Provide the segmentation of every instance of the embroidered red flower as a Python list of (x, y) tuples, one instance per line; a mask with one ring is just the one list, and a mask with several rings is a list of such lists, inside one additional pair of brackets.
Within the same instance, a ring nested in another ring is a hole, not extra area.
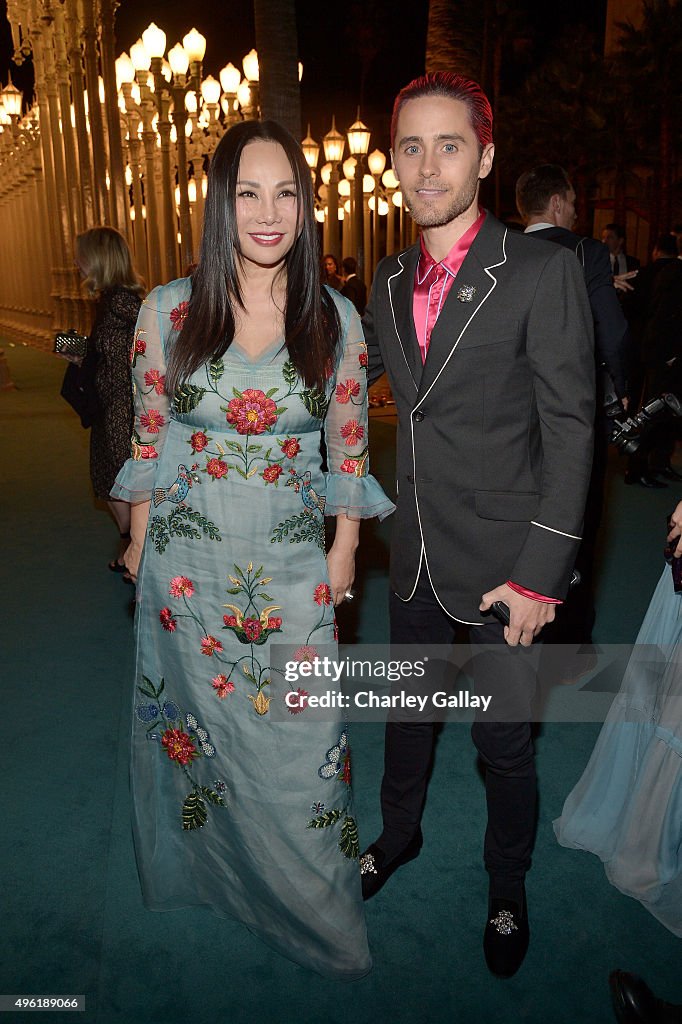
[(135, 339), (134, 349), (134, 353), (137, 354), (144, 355), (146, 351), (146, 343), (141, 335), (138, 335)]
[(342, 463), (340, 467), (341, 472), (343, 472), (351, 474), (355, 473), (358, 465), (358, 460), (352, 459), (345, 459)]
[(294, 660), (303, 663), (313, 663), (319, 656), (315, 647), (311, 645), (303, 645), (296, 650), (293, 656)]
[(165, 417), (157, 410), (152, 409), (140, 415), (140, 423), (151, 435), (159, 432), (160, 427), (165, 425)]
[(238, 434), (257, 435), (262, 434), (269, 427), (276, 422), (276, 405), (274, 401), (266, 396), (262, 390), (254, 389), (245, 389), (240, 396), (232, 399), (229, 404), (226, 418), (229, 423), (235, 426)]
[(321, 583), (315, 587), (313, 597), (315, 602), (319, 605), (330, 605), (332, 602), (332, 596), (330, 586), (325, 583)]
[(345, 439), (346, 446), (353, 446), (363, 439), (364, 435), (364, 428), (355, 420), (349, 420), (341, 427), (340, 432), (341, 436)]
[(342, 383), (337, 385), (335, 395), (337, 403), (346, 404), (350, 401), (351, 397), (355, 397), (359, 394), (360, 388), (359, 382), (351, 378)]
[(299, 698), (291, 703), (289, 701), (285, 701), (287, 708), (292, 715), (301, 713), (306, 707), (308, 703), (309, 692), (299, 687), (294, 692), (297, 696)]
[(178, 729), (167, 729), (162, 736), (162, 744), (166, 751), (169, 759), (177, 761), (180, 765), (186, 765), (199, 755), (189, 735), (182, 730)]
[(188, 598), (192, 596), (195, 588), (193, 583), (188, 577), (178, 575), (170, 580), (169, 591), (170, 596), (178, 598), (184, 596)]
[(266, 483), (277, 483), (278, 480), (283, 471), (282, 466), (280, 465), (270, 465), (263, 471), (262, 476)]
[(232, 615), (224, 615), (223, 618), (225, 626), (229, 628), (232, 627), (237, 627), (237, 620), (236, 616)]
[(165, 375), (161, 375), (158, 369), (153, 369), (145, 372), (144, 377), (145, 384), (149, 387), (153, 387), (157, 394), (161, 396), (164, 392), (165, 382)]
[(359, 365), (366, 368), (368, 364), (368, 356), (366, 351), (362, 351), (359, 356)]
[(222, 460), (214, 457), (207, 461), (206, 472), (214, 479), (219, 479), (227, 475), (228, 471), (228, 465)]
[(282, 617), (268, 617), (267, 628), (270, 630), (276, 630), (281, 628), (282, 622)]
[(248, 618), (243, 621), (242, 627), (247, 637), (251, 642), (255, 642), (260, 638), (262, 631), (262, 625), (258, 619)]
[(230, 693), (234, 692), (235, 688), (234, 683), (228, 680), (224, 674), (218, 674), (212, 681), (212, 685), (216, 692), (220, 700), (224, 699)]
[(201, 431), (195, 431), (192, 435), (189, 442), (192, 448), (196, 452), (201, 452), (208, 445), (209, 439), (205, 432)]
[(173, 329), (177, 331), (181, 330), (183, 326), (189, 310), (189, 301), (181, 301), (170, 313), (170, 318)]
[(201, 638), (201, 654), (211, 657), (215, 651), (219, 653), (223, 651), (223, 645), (219, 640), (211, 635)]
[(163, 629), (171, 633), (175, 631), (177, 627), (177, 621), (173, 617), (173, 613), (169, 607), (165, 607), (159, 611), (159, 618)]
[(293, 459), (301, 449), (300, 443), (297, 438), (287, 438), (282, 442), (280, 442), (280, 446), (284, 454), (287, 458)]
[(145, 445), (140, 445), (140, 458), (144, 460), (145, 459), (154, 459), (158, 458), (158, 453), (154, 445), (149, 444)]
[(351, 765), (350, 750), (347, 748), (346, 754), (344, 758), (342, 771), (341, 772), (341, 779), (349, 786), (351, 782)]

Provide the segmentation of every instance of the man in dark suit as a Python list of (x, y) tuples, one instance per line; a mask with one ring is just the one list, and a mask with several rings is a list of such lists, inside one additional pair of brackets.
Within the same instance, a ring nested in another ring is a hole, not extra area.
[(639, 270), (641, 261), (625, 252), (625, 231), (618, 223), (609, 223), (603, 228), (601, 240), (609, 251), (612, 274), (615, 276)]
[(595, 617), (594, 590), (594, 570), (597, 538), (603, 511), (609, 437), (612, 424), (605, 412), (605, 395), (613, 395), (621, 402), (626, 393), (626, 357), (629, 344), (628, 325), (613, 285), (613, 275), (607, 247), (595, 239), (578, 235), (571, 230), (575, 222), (575, 192), (564, 169), (554, 163), (537, 166), (521, 175), (516, 186), (517, 207), (526, 224), (526, 233), (535, 239), (542, 239), (565, 247), (575, 253), (583, 270), (594, 326), (596, 359), (598, 366), (594, 448), (592, 473), (586, 505), (583, 538), (576, 561), (582, 579), (558, 619), (553, 639), (566, 643), (590, 643)]
[[(483, 944), (488, 967), (500, 977), (512, 976), (525, 956), (529, 933), (523, 878), (530, 864), (536, 811), (536, 784), (530, 719), (529, 651), (524, 651), (554, 615), (554, 605), (565, 597), (577, 549), (590, 471), (594, 406), (593, 328), (579, 264), (567, 250), (511, 232), (478, 205), (479, 181), (489, 175), (493, 163), (492, 110), (478, 85), (451, 73), (437, 72), (412, 82), (396, 98), (391, 130), (393, 163), (407, 207), (422, 230), (420, 243), (379, 263), (364, 323), (370, 381), (387, 371), (397, 409), (397, 511), (391, 550), (391, 642), (450, 644), (458, 622), (468, 626), (473, 651), (486, 644), (485, 692), (494, 693), (493, 713), (515, 698), (512, 720), (476, 721), (471, 732), (484, 767), (488, 820), (483, 857), (491, 881)], [(363, 896), (370, 898), (400, 865), (418, 854), (422, 841), (420, 823), (434, 741), (434, 724), (388, 722), (382, 795), (383, 832), (361, 857)], [(506, 628), (488, 613), (498, 600), (508, 606), (511, 620)]]
[(360, 316), (364, 315), (367, 303), (367, 288), (363, 281), (357, 277), (357, 262), (354, 257), (348, 256), (342, 260), (342, 265), (345, 278), (345, 282), (341, 290), (341, 294), (348, 298), (355, 306)]

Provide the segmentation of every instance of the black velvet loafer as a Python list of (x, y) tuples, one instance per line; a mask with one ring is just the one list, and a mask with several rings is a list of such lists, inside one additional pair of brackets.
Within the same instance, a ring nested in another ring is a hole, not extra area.
[(483, 946), (486, 962), (491, 973), (501, 978), (510, 978), (517, 972), (525, 957), (529, 943), (529, 929), (525, 893), (520, 907), (516, 902), (499, 898), (491, 898), (489, 902), (488, 918), (484, 934)]
[(375, 895), (398, 868), (417, 857), (423, 844), (422, 832), (419, 828), (404, 850), (389, 860), (386, 859), (386, 853), (375, 844), (371, 844), (360, 857), (360, 865), (363, 900), (367, 900)]

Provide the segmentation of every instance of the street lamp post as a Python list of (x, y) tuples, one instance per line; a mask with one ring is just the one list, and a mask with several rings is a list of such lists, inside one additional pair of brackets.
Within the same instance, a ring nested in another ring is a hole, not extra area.
[(352, 245), (353, 253), (357, 261), (357, 275), (365, 284), (369, 283), (365, 265), (366, 259), (366, 252), (364, 244), (363, 219), (364, 196), (363, 191), (363, 179), (364, 171), (363, 160), (368, 151), (371, 134), (366, 125), (361, 121), (358, 108), (356, 121), (348, 130), (347, 135), (350, 154), (355, 158), (352, 181), (353, 181), (351, 206), (352, 216), (351, 220), (353, 241)]
[(331, 130), (324, 136), (323, 143), (326, 162), (331, 164), (327, 207), (328, 212), (329, 251), (339, 260), (339, 227), (338, 204), (338, 190), (339, 176), (338, 165), (342, 158), (345, 144), (345, 138), (335, 127), (335, 118), (333, 117)]
[(372, 270), (374, 271), (379, 261), (380, 255), (380, 216), (379, 209), (381, 176), (384, 170), (386, 163), (386, 157), (384, 153), (377, 149), (368, 156), (368, 163), (370, 172), (374, 181), (373, 210), (373, 237)]

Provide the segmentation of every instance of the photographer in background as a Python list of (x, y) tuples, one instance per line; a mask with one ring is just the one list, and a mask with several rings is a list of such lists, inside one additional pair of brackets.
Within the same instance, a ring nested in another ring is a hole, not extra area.
[[(653, 260), (639, 275), (633, 296), (636, 306), (633, 326), (645, 371), (644, 404), (666, 392), (682, 395), (682, 261), (677, 259), (677, 242), (673, 234), (665, 234), (658, 238), (653, 251)], [(656, 477), (682, 482), (682, 475), (672, 467), (671, 460), (676, 440), (679, 435), (679, 421), (663, 421), (651, 429), (636, 455), (631, 457), (625, 479), (628, 484), (638, 484), (650, 488), (661, 488), (667, 485)]]

